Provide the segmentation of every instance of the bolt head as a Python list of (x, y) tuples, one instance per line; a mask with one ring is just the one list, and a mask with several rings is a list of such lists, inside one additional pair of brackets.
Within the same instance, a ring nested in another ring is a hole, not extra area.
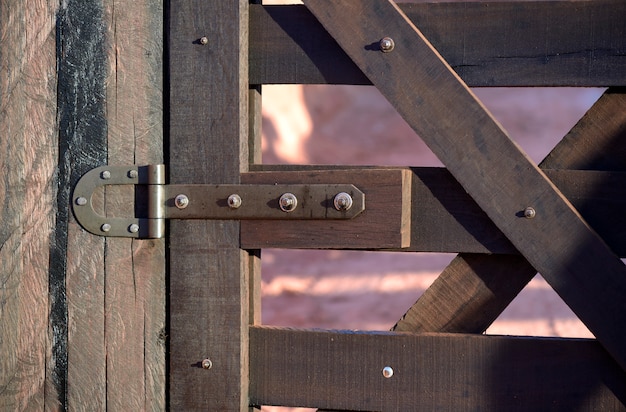
[(237, 209), (241, 206), (242, 202), (242, 201), (241, 197), (237, 194), (233, 194), (229, 196), (227, 201), (228, 205), (231, 209)]
[(391, 366), (386, 366), (382, 369), (382, 373), (385, 378), (387, 378), (387, 379), (392, 377), (394, 373), (394, 372)]
[(199, 41), (201, 45), (207, 45), (209, 41), (208, 38), (209, 37), (204, 36), (200, 38)]
[(535, 209), (531, 207), (527, 207), (524, 211), (524, 217), (528, 218), (526, 219), (531, 219), (535, 217), (536, 215), (536, 213)]
[(290, 193), (285, 193), (280, 197), (279, 202), (279, 206), (282, 211), (287, 212), (292, 212), (297, 206), (297, 198), (294, 194)]
[(381, 51), (385, 53), (391, 52), (394, 48), (395, 47), (395, 43), (392, 38), (388, 37), (384, 37), (384, 38), (380, 40), (379, 44), (380, 48)]
[(109, 232), (111, 229), (111, 225), (107, 223), (105, 223), (101, 226), (101, 230), (104, 232)]
[(134, 170), (129, 170), (128, 175), (129, 178), (134, 179), (138, 177), (138, 171), (133, 169)]
[(353, 205), (353, 201), (352, 197), (346, 192), (342, 192), (337, 194), (334, 198), (333, 203), (336, 210), (341, 211), (345, 211), (349, 210), (352, 206)]
[(175, 197), (174, 201), (175, 205), (178, 209), (182, 209), (186, 208), (189, 204), (189, 199), (186, 195), (182, 194), (180, 194)]
[(139, 225), (137, 224), (131, 224), (128, 229), (130, 233), (137, 233), (139, 230)]
[(111, 172), (107, 170), (101, 172), (101, 178), (105, 180), (107, 180), (111, 178)]
[(87, 203), (88, 202), (86, 198), (81, 196), (81, 197), (76, 198), (75, 203), (80, 206), (85, 206)]
[(208, 359), (204, 359), (201, 363), (202, 368), (207, 369), (207, 370), (212, 368), (212, 362), (211, 360), (207, 358)]

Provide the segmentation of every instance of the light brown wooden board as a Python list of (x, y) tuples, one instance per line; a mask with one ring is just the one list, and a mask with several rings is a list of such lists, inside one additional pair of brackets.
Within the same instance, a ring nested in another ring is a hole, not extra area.
[[(305, 4), (403, 117), (422, 138), (479, 205), (514, 245), (562, 297), (622, 367), (626, 368), (626, 334), (614, 325), (626, 323), (623, 299), (626, 294), (626, 268), (538, 168), (531, 162), (493, 119), (471, 92), (393, 2), (362, 3), (357, 1), (325, 2), (306, 0)], [(380, 39), (386, 36), (396, 39), (396, 47), (392, 53), (381, 53), (377, 46)], [(530, 219), (523, 218), (523, 211), (530, 206), (537, 210), (536, 218)]]
[[(240, 411), (248, 408), (248, 340), (247, 329), (250, 318), (249, 270), (258, 266), (251, 262), (248, 253), (239, 249), (239, 223), (220, 221), (172, 221), (170, 225), (169, 246), (170, 327), (169, 390), (170, 409), (180, 410)], [(248, 1), (195, 0), (171, 2), (168, 12), (169, 84), (169, 170), (171, 184), (213, 183), (238, 184), (240, 173), (247, 169), (249, 160), (248, 145), (248, 113), (250, 101), (247, 69)], [(210, 358), (213, 365), (209, 371), (199, 366), (204, 358)], [(208, 43), (202, 46), (200, 39), (207, 36)]]
[[(506, 337), (454, 334), (404, 334), (339, 331), (309, 331), (256, 327), (250, 329), (251, 365), (251, 400), (253, 404), (330, 408), (340, 410), (371, 411), (500, 410), (515, 411), (543, 410), (622, 411), (626, 409), (626, 375), (612, 360), (597, 341)], [(384, 378), (381, 370), (386, 366), (390, 366), (394, 372), (392, 378)]]
[[(626, 6), (622, 0), (596, 0), (583, 2), (562, 1), (550, 2), (443, 2), (399, 4), (401, 8), (469, 86), (614, 86), (626, 84), (626, 58), (623, 51), (626, 47)], [(295, 5), (285, 6), (252, 6), (250, 16), (250, 82), (255, 84), (288, 83), (369, 84), (371, 83), (304, 7)]]
[(56, 210), (55, 166), (58, 155), (58, 131), (56, 120), (55, 17), (59, 5), (51, 3), (41, 4), (35, 9), (31, 3), (18, 0), (0, 1), (0, 168), (2, 174), (0, 184), (0, 410), (40, 410), (57, 408), (58, 402), (56, 388), (51, 379), (46, 380), (48, 365), (52, 365), (48, 324), (51, 301), (48, 296), (49, 252), (52, 247)]

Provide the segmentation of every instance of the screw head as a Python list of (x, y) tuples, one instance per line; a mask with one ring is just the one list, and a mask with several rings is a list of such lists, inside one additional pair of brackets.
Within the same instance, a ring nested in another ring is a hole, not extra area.
[(279, 202), (279, 206), (282, 211), (287, 212), (292, 212), (297, 206), (297, 198), (294, 194), (290, 193), (285, 193), (280, 197)]
[(531, 207), (527, 207), (524, 211), (524, 217), (528, 219), (531, 219), (535, 217), (536, 216), (536, 212), (534, 208)]
[(111, 178), (111, 172), (107, 170), (101, 172), (101, 178), (105, 180), (107, 180)]
[(380, 48), (381, 51), (385, 53), (391, 52), (394, 48), (395, 47), (395, 43), (393, 39), (389, 37), (384, 37), (384, 38), (380, 40), (379, 44)]
[(334, 198), (333, 203), (336, 210), (341, 211), (345, 211), (349, 210), (352, 206), (353, 204), (353, 200), (349, 193), (343, 192), (339, 192)]
[(202, 368), (207, 369), (207, 370), (212, 368), (212, 362), (211, 360), (207, 358), (208, 359), (204, 359), (201, 363)]
[(101, 226), (101, 230), (104, 232), (109, 232), (111, 229), (111, 225), (107, 223), (105, 223)]
[(393, 376), (394, 372), (391, 366), (386, 366), (382, 369), (382, 373), (385, 378), (390, 378)]
[(132, 179), (137, 178), (138, 176), (138, 171), (133, 169), (128, 171), (128, 177)]
[(78, 197), (77, 199), (76, 197), (75, 203), (80, 206), (85, 206), (87, 203), (87, 199), (84, 197)]
[(201, 45), (207, 45), (209, 41), (208, 38), (209, 37), (204, 36), (200, 38), (199, 41)]
[(175, 197), (174, 201), (175, 205), (178, 209), (182, 209), (186, 208), (189, 204), (189, 199), (186, 195), (182, 194), (180, 194)]
[(231, 209), (237, 209), (241, 206), (242, 202), (242, 201), (241, 197), (237, 194), (233, 194), (229, 196), (227, 201), (228, 205)]
[(139, 230), (139, 225), (137, 224), (131, 224), (128, 229), (130, 233), (137, 233)]

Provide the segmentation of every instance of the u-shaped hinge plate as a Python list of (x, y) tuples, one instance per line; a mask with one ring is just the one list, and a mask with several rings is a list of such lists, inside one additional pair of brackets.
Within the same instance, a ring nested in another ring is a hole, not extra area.
[[(72, 198), (72, 205), (75, 217), (82, 227), (93, 234), (112, 237), (151, 238), (160, 238), (165, 236), (165, 219), (226, 219), (301, 220), (352, 219), (365, 210), (365, 194), (352, 184), (292, 184), (258, 185), (165, 185), (165, 165), (150, 165), (145, 166), (105, 166), (92, 169), (81, 178), (75, 187)], [(145, 186), (141, 203), (146, 205), (145, 210), (135, 210), (136, 217), (129, 218), (109, 217), (97, 213), (93, 204), (93, 195), (96, 189), (108, 185), (140, 185)]]

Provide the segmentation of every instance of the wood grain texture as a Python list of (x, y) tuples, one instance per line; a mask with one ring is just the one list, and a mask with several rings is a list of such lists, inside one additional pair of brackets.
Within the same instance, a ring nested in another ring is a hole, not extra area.
[(408, 247), (410, 243), (410, 218), (411, 174), (408, 169), (354, 169), (350, 170), (331, 170), (279, 172), (254, 172), (242, 174), (242, 184), (353, 184), (365, 194), (366, 210), (354, 219), (346, 220), (318, 220), (314, 221), (296, 220), (271, 221), (267, 220), (250, 220), (241, 222), (241, 243), (243, 248), (300, 248), (341, 249), (394, 248)]
[[(506, 134), (464, 84), (393, 2), (362, 3), (355, 1), (328, 4), (314, 0), (304, 2), (355, 62), (419, 135), (512, 243), (555, 289), (622, 367), (626, 368), (626, 334), (614, 326), (626, 322), (626, 313), (623, 309), (623, 298), (626, 294), (626, 268), (555, 187)], [(392, 53), (380, 53), (377, 42), (383, 35), (396, 39), (396, 47)], [(538, 213), (533, 219), (524, 219), (523, 210), (532, 205)], [(419, 64), (415, 63), (414, 56), (420, 56)]]
[[(392, 329), (399, 331), (424, 332), (428, 331), (480, 333), (484, 332), (535, 274), (535, 270), (525, 259), (515, 256), (481, 256), (462, 254), (458, 255)], [(576, 168), (592, 170), (610, 170), (623, 171), (626, 166), (623, 134), (626, 127), (626, 100), (620, 89), (609, 89), (593, 106), (541, 163), (539, 167), (566, 168)], [(621, 255), (620, 246), (625, 243), (616, 239), (621, 231), (612, 232), (604, 230), (598, 220), (608, 216), (598, 200), (578, 202), (577, 196), (570, 193), (566, 195), (590, 223), (612, 247), (615, 252)], [(591, 188), (595, 198), (609, 198), (613, 196), (600, 195), (608, 181)], [(606, 221), (606, 228), (616, 227), (612, 220), (621, 221), (619, 214)], [(580, 185), (579, 179), (570, 179), (570, 185)], [(553, 174), (548, 173), (553, 182), (560, 172)], [(565, 186), (556, 182), (560, 190), (568, 190)], [(592, 210), (598, 213), (589, 214)]]
[[(248, 409), (248, 325), (250, 321), (249, 271), (252, 267), (248, 253), (239, 249), (239, 223), (220, 221), (177, 221), (170, 224), (169, 278), (170, 282), (170, 369), (169, 378), (170, 408), (177, 410), (239, 411)], [(249, 97), (247, 64), (248, 14), (248, 1), (171, 1), (168, 12), (170, 138), (169, 145), (170, 183), (239, 183), (240, 173), (248, 169)], [(209, 371), (199, 367), (201, 361), (208, 357), (214, 365)], [(202, 46), (198, 40), (205, 35), (210, 41)]]
[[(316, 407), (364, 411), (471, 410), (516, 411), (545, 410), (622, 411), (626, 409), (626, 375), (595, 340), (523, 338), (454, 334), (418, 334), (364, 333), (344, 331), (305, 331), (255, 327), (250, 329), (251, 361), (251, 401), (256, 404)], [(394, 372), (391, 378), (384, 378), (381, 370), (386, 366), (391, 366)]]
[(48, 286), (49, 253), (56, 214), (56, 188), (54, 180), (57, 151), (55, 45), (55, 17), (57, 5), (42, 1), (9, 1), (0, 2), (0, 167), (2, 174), (0, 182), (0, 303), (0, 410), (33, 410), (54, 409), (58, 404), (56, 386), (46, 379), (46, 368), (54, 363), (51, 355), (48, 328), (49, 311)]
[[(581, 2), (564, 1), (548, 2), (458, 2), (399, 4), (401, 8), (469, 86), (622, 86), (626, 84), (626, 58), (623, 52), (626, 47), (626, 5), (620, 0), (596, 0)], [(252, 6), (250, 14), (250, 82), (254, 84), (289, 83), (369, 84), (369, 80), (346, 55), (332, 38), (303, 6)]]
[[(104, 302), (105, 316), (104, 325), (106, 360), (106, 409), (117, 410), (164, 410), (166, 393), (164, 328), (165, 324), (165, 263), (164, 240), (138, 240), (110, 238), (106, 240), (104, 267)], [(106, 105), (107, 121), (108, 165), (153, 164), (163, 163), (162, 73), (163, 69), (163, 3), (158, 0), (127, 1), (104, 0), (107, 43), (108, 64)], [(122, 211), (133, 197), (133, 187), (117, 187), (124, 190), (106, 189), (106, 210)]]

